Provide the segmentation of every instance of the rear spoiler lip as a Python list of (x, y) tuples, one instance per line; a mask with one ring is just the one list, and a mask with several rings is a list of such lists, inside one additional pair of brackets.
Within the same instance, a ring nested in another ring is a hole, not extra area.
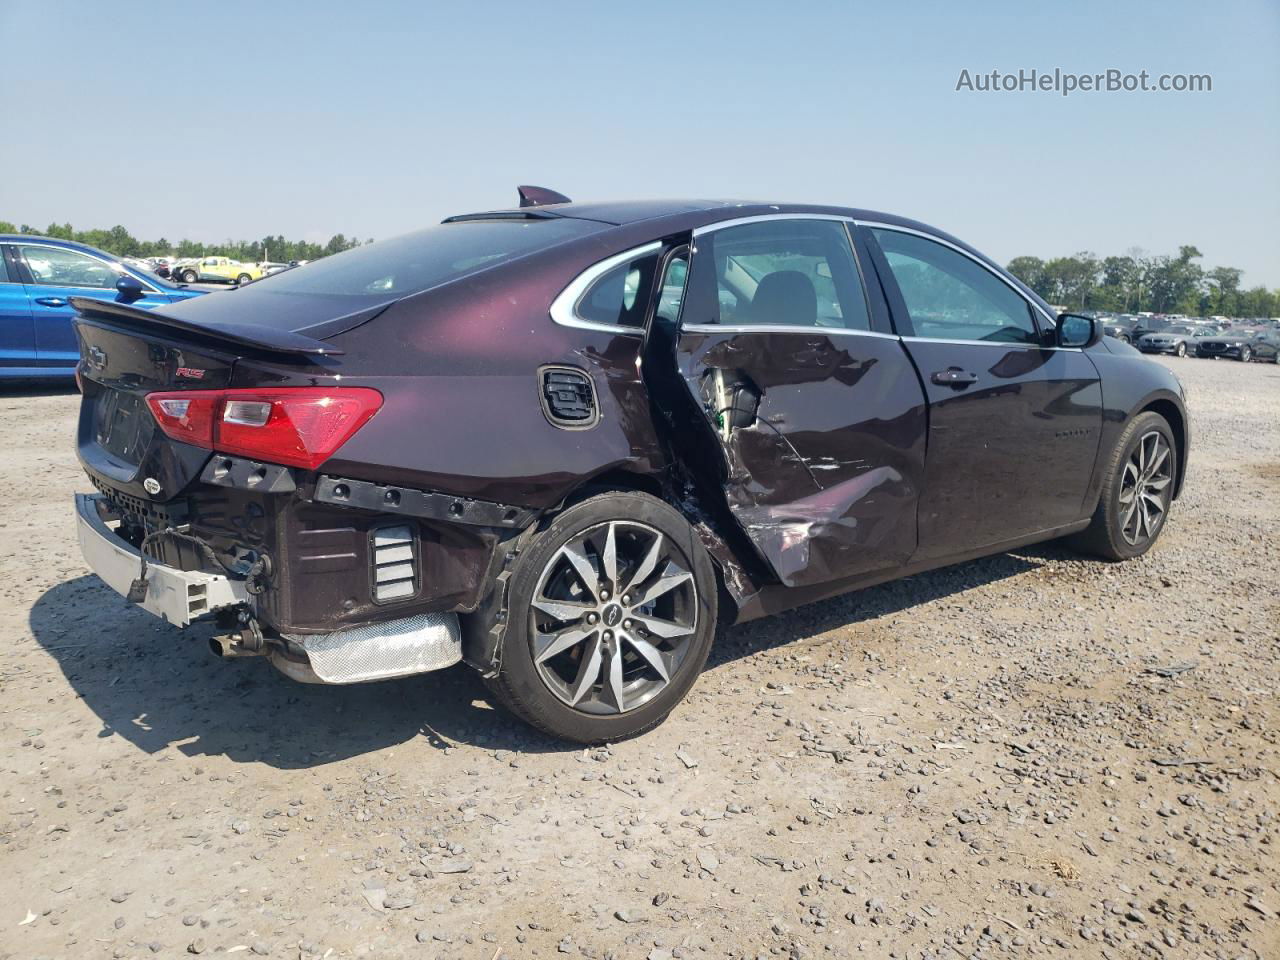
[(119, 323), (123, 321), (126, 326), (142, 326), (162, 330), (176, 330), (210, 340), (265, 353), (317, 357), (343, 355), (343, 350), (322, 341), (297, 333), (250, 324), (222, 324), (215, 326), (195, 323), (166, 314), (114, 302), (72, 295), (68, 300), (80, 317), (91, 320), (96, 319)]

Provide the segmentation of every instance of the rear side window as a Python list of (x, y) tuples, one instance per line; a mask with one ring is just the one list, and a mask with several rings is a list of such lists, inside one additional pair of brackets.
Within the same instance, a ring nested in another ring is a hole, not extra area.
[(253, 284), (253, 290), (264, 293), (312, 294), (323, 296), (341, 296), (374, 300), (410, 295), (557, 244), (604, 229), (607, 225), (597, 222), (565, 218), (521, 220), (481, 220), (447, 223), (340, 253), (306, 265), (270, 276)]
[(647, 302), (658, 260), (657, 252), (640, 257), (611, 269), (596, 280), (577, 303), (575, 313), (583, 320), (606, 325), (638, 328), (643, 326)]

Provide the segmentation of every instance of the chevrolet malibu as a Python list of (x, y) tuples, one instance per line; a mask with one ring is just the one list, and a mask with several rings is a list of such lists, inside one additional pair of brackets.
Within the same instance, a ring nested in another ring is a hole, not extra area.
[(696, 682), (719, 623), (741, 622), (880, 582), (1058, 537), (1111, 561), (1142, 556), (1159, 537), (1186, 473), (1190, 433), (1178, 380), (1083, 316), (1057, 315), (1027, 287), (964, 242), (919, 222), (853, 208), (713, 202), (573, 203), (549, 190), (522, 188), (519, 208), (451, 217), (439, 225), (325, 259), (230, 292), (151, 310), (77, 299), (82, 398), (77, 451), (96, 493), (77, 496), (79, 539), (88, 564), (116, 591), (177, 627), (208, 616), (217, 624), (211, 644), (223, 656), (260, 656), (300, 682), (352, 683), (438, 670), (464, 659), (484, 677), (498, 702), (552, 736), (590, 743), (628, 737), (658, 725)]

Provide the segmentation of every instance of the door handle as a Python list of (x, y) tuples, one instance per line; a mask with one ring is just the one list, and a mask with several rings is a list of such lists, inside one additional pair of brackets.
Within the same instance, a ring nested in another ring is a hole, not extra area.
[(49, 307), (62, 307), (67, 305), (68, 299), (57, 297), (42, 297), (36, 298), (34, 302)]
[(959, 389), (963, 389), (979, 380), (977, 375), (959, 368), (953, 367), (940, 371), (936, 371), (931, 375), (931, 379), (934, 384), (948, 386)]

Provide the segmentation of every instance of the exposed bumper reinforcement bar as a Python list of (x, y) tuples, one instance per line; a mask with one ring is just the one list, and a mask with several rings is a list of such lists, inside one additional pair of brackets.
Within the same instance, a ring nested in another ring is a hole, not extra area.
[[(145, 597), (139, 605), (154, 615), (176, 626), (183, 626), (220, 608), (247, 603), (248, 596), (243, 583), (225, 576), (198, 571), (184, 571), (149, 560), (146, 573), (147, 587)], [(127, 597), (132, 581), (138, 577), (141, 566), (141, 554), (137, 548), (116, 535), (99, 514), (98, 505), (104, 498), (98, 494), (76, 494), (78, 537), (82, 554), (92, 571), (117, 593)]]
[(398, 514), (428, 519), (500, 528), (523, 529), (533, 521), (536, 511), (527, 508), (465, 498), (410, 488), (380, 485), (371, 482), (321, 476), (316, 484), (314, 499), (327, 504), (371, 510), (390, 515)]

